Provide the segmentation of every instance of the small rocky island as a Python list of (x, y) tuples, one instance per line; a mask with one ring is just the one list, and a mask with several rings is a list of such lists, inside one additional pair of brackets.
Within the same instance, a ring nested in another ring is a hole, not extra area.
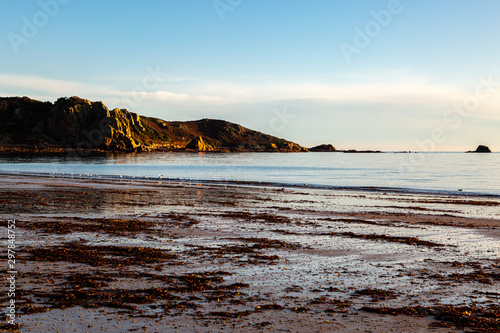
[(468, 151), (468, 153), (491, 153), (491, 151), (489, 147), (484, 145), (479, 145), (476, 149), (475, 151)]
[(337, 151), (335, 147), (333, 145), (329, 144), (322, 144), (311, 148), (309, 148), (309, 151), (314, 152), (335, 152)]

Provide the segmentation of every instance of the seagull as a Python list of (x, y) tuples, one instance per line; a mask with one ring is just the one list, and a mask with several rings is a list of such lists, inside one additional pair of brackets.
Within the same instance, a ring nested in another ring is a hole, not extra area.
[(158, 178), (161, 179), (162, 179), (162, 175), (158, 175)]

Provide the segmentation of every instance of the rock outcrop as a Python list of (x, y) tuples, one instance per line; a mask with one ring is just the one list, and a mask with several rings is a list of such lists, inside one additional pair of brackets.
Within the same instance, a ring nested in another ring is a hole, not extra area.
[(490, 148), (484, 145), (479, 145), (475, 151), (473, 152), (478, 153), (491, 153), (491, 152)]
[(197, 151), (203, 151), (201, 152), (208, 151), (212, 151), (213, 149), (210, 145), (205, 142), (201, 136), (195, 137), (192, 141), (187, 144), (185, 148)]
[(115, 109), (110, 111), (102, 102), (93, 102), (78, 97), (60, 98), (55, 103), (35, 101), (27, 97), (0, 98), (0, 151), (58, 151), (62, 150), (111, 151), (143, 151), (153, 149), (167, 151), (271, 151), (308, 151), (299, 145), (289, 141), (248, 129), (239, 125), (222, 120), (204, 119), (196, 121), (179, 122), (141, 116), (125, 109)]
[(333, 145), (329, 144), (323, 144), (308, 149), (313, 152), (335, 152), (337, 151), (335, 147)]
[(378, 150), (357, 150), (351, 149), (349, 150), (342, 150), (343, 153), (382, 153), (382, 151)]

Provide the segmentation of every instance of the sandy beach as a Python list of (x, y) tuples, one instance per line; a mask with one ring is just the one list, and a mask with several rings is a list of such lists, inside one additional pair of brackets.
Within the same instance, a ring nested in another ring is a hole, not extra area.
[[(3, 322), (1, 328), (5, 331), (34, 332), (389, 332), (500, 332), (500, 198), (445, 194), (405, 193), (358, 190), (333, 190), (169, 181), (160, 179), (111, 179), (79, 176), (0, 174), (0, 212), (6, 231), (8, 221), (15, 221), (15, 282), (16, 326)], [(3, 247), (2, 256), (7, 263), (7, 234), (2, 232)], [(4, 290), (1, 298), (5, 309), (11, 299)], [(3, 265), (3, 275), (7, 277), (9, 268)]]

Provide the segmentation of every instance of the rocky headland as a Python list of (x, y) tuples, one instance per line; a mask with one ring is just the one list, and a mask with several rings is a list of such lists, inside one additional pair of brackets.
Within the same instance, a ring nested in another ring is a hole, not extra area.
[(299, 152), (308, 150), (295, 143), (243, 127), (237, 124), (221, 120), (205, 119), (194, 121), (167, 121), (155, 118), (142, 116), (124, 109), (109, 110), (102, 102), (93, 102), (78, 97), (60, 98), (55, 103), (38, 101), (25, 97), (0, 98), (0, 152), (47, 152), (88, 151), (114, 152), (149, 151), (153, 150), (170, 151), (261, 152)]

